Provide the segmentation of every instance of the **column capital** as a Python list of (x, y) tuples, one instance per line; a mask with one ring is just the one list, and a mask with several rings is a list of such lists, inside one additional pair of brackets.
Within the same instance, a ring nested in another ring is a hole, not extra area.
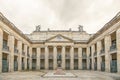
[(42, 47), (38, 47), (35, 49), (40, 49)]
[(57, 45), (53, 45), (53, 47), (57, 47)]
[(74, 48), (74, 45), (69, 46), (72, 48)]
[(62, 45), (62, 47), (66, 47), (66, 45)]
[(48, 45), (43, 46), (46, 47), (48, 47)]
[(82, 47), (80, 46), (76, 47), (79, 49), (82, 49)]
[(112, 36), (110, 34), (106, 34), (105, 37), (107, 37)]

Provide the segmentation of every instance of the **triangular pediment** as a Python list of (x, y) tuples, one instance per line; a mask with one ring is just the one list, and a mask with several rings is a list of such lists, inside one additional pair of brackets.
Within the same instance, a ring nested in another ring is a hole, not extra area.
[(73, 40), (68, 38), (69, 37), (66, 37), (60, 34), (57, 35), (52, 37), (46, 40), (48, 42), (73, 42)]

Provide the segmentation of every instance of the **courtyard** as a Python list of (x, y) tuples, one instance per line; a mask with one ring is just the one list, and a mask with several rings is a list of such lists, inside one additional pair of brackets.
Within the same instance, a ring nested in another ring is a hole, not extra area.
[(45, 70), (43, 71), (31, 71), (17, 72), (2, 73), (0, 75), (0, 80), (64, 80), (62, 79), (67, 80), (120, 80), (120, 74), (110, 73), (105, 72), (93, 71), (80, 70), (76, 70), (64, 71), (67, 72), (72, 73), (78, 77), (70, 78), (61, 78), (63, 77), (59, 78), (54, 78), (56, 77), (50, 78), (43, 78), (42, 76), (47, 73), (50, 72), (48, 73), (53, 72), (55, 71), (49, 71)]

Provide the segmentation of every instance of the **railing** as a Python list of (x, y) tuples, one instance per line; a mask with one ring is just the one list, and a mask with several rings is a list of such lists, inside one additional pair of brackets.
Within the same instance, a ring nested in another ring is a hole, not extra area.
[(16, 48), (14, 48), (14, 53), (18, 54), (18, 49)]
[(35, 59), (36, 59), (37, 56), (36, 55), (32, 55), (32, 58)]
[(110, 51), (114, 51), (117, 50), (116, 44), (111, 46), (110, 47)]
[(29, 53), (27, 53), (27, 57), (30, 57)]
[(45, 59), (45, 55), (40, 55), (40, 59)]
[(91, 57), (91, 54), (89, 54), (89, 57)]
[(9, 51), (9, 47), (7, 45), (3, 45), (3, 50), (5, 51)]
[(70, 59), (70, 55), (68, 54), (66, 54), (65, 57), (66, 59)]
[(95, 50), (94, 55), (95, 56), (97, 56), (97, 52)]
[(78, 59), (78, 55), (74, 55), (74, 59)]
[(100, 55), (105, 53), (105, 49), (103, 47), (100, 51)]
[(86, 53), (85, 55), (84, 53), (82, 56), (83, 59), (86, 59), (87, 57)]
[(25, 53), (23, 49), (22, 51), (22, 55), (25, 56)]
[(49, 59), (53, 59), (53, 55), (49, 55)]

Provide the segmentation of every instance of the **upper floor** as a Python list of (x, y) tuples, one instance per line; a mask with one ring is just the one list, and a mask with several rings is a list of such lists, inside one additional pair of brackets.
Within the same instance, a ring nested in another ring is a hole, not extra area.
[(4, 30), (3, 31), (3, 33), (5, 33), (9, 35), (13, 35), (15, 38), (15, 39), (19, 41), (19, 39), (23, 43), (27, 45), (32, 47), (33, 45), (33, 47), (40, 45), (46, 45), (52, 43), (54, 44), (55, 43), (59, 44), (64, 43), (62, 44), (67, 43), (75, 45), (85, 45), (85, 47), (89, 46), (96, 43), (97, 41), (102, 40), (103, 40), (105, 36), (109, 34), (113, 34), (119, 27), (120, 29), (120, 13), (117, 14), (114, 18), (104, 25), (102, 29), (100, 29), (97, 33), (93, 34), (92, 35), (87, 33), (87, 32), (83, 30), (83, 26), (81, 26), (79, 25), (78, 31), (72, 31), (71, 29), (67, 30), (52, 30), (48, 29), (47, 31), (42, 31), (40, 30), (40, 26), (37, 26), (35, 31), (34, 31), (30, 34), (23, 34), (22, 31), (21, 31), (12, 23), (3, 15), (0, 12), (0, 29)]

